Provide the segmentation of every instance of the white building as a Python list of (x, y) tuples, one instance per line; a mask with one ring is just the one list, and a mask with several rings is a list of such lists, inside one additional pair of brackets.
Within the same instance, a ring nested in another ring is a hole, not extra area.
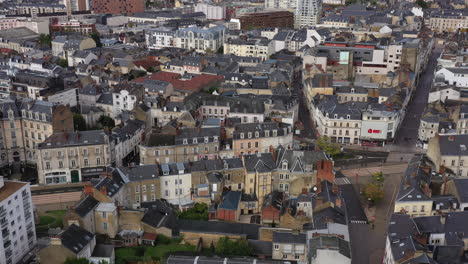
[(221, 47), (223, 46), (225, 38), (225, 32), (226, 28), (223, 26), (216, 26), (214, 27), (208, 28), (188, 27), (190, 28), (179, 29), (176, 33), (175, 46), (180, 48), (189, 49), (194, 49), (198, 52), (204, 52), (209, 49), (213, 51), (217, 51)]
[(145, 36), (148, 49), (159, 49), (167, 47), (173, 47), (174, 45), (174, 41), (175, 31), (171, 29), (167, 28), (158, 28), (156, 29), (151, 29), (146, 32)]
[(178, 205), (182, 205), (187, 204), (191, 202), (191, 174), (185, 167), (183, 163), (170, 163), (166, 164), (162, 164), (161, 167), (162, 174), (160, 176), (160, 189), (161, 198), (168, 200), (171, 204)]
[(314, 26), (319, 23), (321, 11), (321, 6), (322, 4), (320, 0), (298, 0), (297, 5), (295, 11), (295, 27), (298, 28), (305, 27)]
[(436, 74), (435, 78), (442, 81), (446, 83), (446, 84), (453, 85), (460, 87), (468, 87), (468, 67), (446, 67), (448, 68), (443, 68), (436, 72)]
[(122, 90), (118, 93), (112, 93), (113, 99), (113, 111), (114, 117), (118, 115), (123, 111), (129, 111), (133, 110), (135, 106), (138, 102), (136, 96), (129, 93), (130, 92), (126, 90)]
[(14, 263), (19, 263), (25, 255), (33, 249), (36, 243), (36, 237), (32, 203), (29, 184), (24, 182), (4, 181), (3, 177), (0, 177), (0, 227), (2, 230), (0, 236), (2, 243), (0, 243), (0, 264)]
[(194, 12), (203, 12), (206, 16), (207, 19), (218, 20), (223, 20), (225, 17), (226, 12), (226, 8), (224, 7), (212, 5), (204, 4), (205, 3), (200, 3), (196, 5), (195, 4)]
[(370, 141), (374, 142), (377, 141), (382, 143), (383, 146), (387, 142), (392, 141), (396, 133), (400, 120), (398, 111), (391, 111), (379, 110), (371, 109), (363, 112), (362, 117), (360, 136), (361, 142), (366, 141)]
[(265, 0), (265, 8), (278, 9), (282, 9), (293, 10), (296, 8), (297, 2), (298, 1), (284, 0)]

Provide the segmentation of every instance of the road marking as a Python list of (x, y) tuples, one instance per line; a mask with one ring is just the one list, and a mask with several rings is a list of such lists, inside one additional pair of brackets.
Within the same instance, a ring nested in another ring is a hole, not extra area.
[(340, 185), (344, 185), (351, 184), (351, 183), (349, 179), (345, 177), (346, 178), (335, 178), (334, 182), (336, 183), (334, 184)]

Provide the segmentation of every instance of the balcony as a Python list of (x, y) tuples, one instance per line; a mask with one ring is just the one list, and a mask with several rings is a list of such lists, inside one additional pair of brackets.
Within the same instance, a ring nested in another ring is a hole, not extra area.
[(68, 156), (70, 158), (76, 158), (78, 155), (75, 153), (69, 153)]
[(46, 160), (51, 160), (51, 156), (43, 156), (43, 159)]
[(6, 216), (7, 212), (4, 208), (3, 210), (0, 211), (0, 218), (2, 218)]
[(0, 227), (3, 228), (8, 226), (8, 220), (7, 222), (6, 218), (2, 218), (2, 220), (0, 220)]
[(5, 249), (9, 248), (11, 245), (11, 240), (6, 240), (3, 245)]
[(61, 159), (65, 159), (65, 156), (63, 155), (58, 155), (57, 158), (58, 159), (63, 160)]

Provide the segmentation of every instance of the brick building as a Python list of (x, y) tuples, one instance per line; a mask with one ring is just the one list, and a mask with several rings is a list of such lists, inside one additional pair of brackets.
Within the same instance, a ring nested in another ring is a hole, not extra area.
[(294, 24), (294, 16), (292, 12), (284, 11), (272, 11), (274, 12), (269, 12), (249, 13), (239, 17), (240, 23), (243, 30), (255, 28), (266, 28), (270, 27), (275, 28), (293, 28)]
[(97, 14), (101, 13), (112, 14), (132, 14), (140, 12), (144, 12), (145, 8), (145, 0), (92, 0), (92, 11)]

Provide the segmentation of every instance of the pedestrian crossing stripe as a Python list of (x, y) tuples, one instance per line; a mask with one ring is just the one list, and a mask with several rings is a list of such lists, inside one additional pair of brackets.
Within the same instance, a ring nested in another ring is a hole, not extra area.
[(340, 185), (342, 185), (351, 184), (350, 180), (347, 178), (335, 178), (335, 184)]

